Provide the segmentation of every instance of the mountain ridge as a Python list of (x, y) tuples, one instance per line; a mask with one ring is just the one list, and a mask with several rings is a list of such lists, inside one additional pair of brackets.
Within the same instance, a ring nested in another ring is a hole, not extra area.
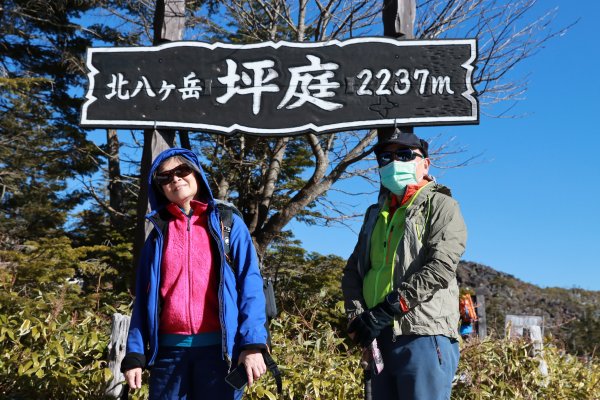
[(593, 291), (577, 288), (570, 289), (557, 287), (544, 288), (523, 281), (510, 274), (495, 270), (491, 267), (479, 263), (468, 261), (460, 261), (457, 271), (457, 279), (461, 289), (468, 289), (479, 292), (485, 296), (488, 333), (500, 337), (504, 336), (504, 322), (506, 314), (540, 316), (544, 318), (544, 336), (552, 336), (564, 345), (565, 349), (570, 352), (583, 355), (593, 354), (600, 340), (600, 291)]

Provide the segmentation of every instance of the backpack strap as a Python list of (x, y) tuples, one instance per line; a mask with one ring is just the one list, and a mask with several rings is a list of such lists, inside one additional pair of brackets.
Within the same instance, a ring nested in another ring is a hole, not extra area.
[(233, 213), (237, 214), (241, 219), (243, 216), (239, 210), (232, 203), (218, 199), (214, 199), (215, 203), (220, 215), (221, 223), (222, 236), (224, 243), (225, 256), (229, 264), (233, 267), (231, 264), (232, 259), (230, 253), (230, 235), (232, 227), (233, 221)]
[(124, 383), (122, 388), (121, 393), (119, 397), (119, 400), (129, 400), (129, 387), (127, 383)]
[(225, 256), (229, 264), (231, 265), (230, 246), (230, 235), (232, 227), (233, 221), (233, 210), (229, 207), (222, 203), (217, 203), (217, 207), (221, 218), (221, 227), (222, 235), (224, 243)]
[(173, 218), (166, 208), (161, 208), (158, 212), (149, 218), (153, 222), (157, 228), (162, 234), (164, 236), (168, 235), (167, 234), (169, 221)]

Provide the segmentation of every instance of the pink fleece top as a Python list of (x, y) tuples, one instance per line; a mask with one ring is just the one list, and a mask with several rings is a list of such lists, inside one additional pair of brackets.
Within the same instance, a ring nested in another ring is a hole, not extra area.
[(190, 217), (186, 216), (178, 206), (173, 203), (166, 207), (175, 218), (170, 221), (165, 242), (161, 267), (161, 283), (160, 292), (162, 303), (162, 309), (160, 317), (159, 333), (187, 335), (220, 331), (218, 292), (218, 271), (214, 263), (213, 250), (208, 224), (207, 204), (192, 200), (191, 206), (193, 213)]

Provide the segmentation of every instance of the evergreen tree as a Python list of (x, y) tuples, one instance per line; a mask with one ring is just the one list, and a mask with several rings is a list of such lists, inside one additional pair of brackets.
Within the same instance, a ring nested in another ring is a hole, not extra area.
[(0, 179), (2, 217), (0, 225), (3, 243), (7, 240), (22, 240), (58, 234), (66, 220), (66, 214), (78, 201), (78, 196), (66, 193), (68, 179), (79, 174), (91, 173), (96, 169), (97, 155), (94, 148), (78, 125), (78, 117), (81, 100), (74, 88), (81, 87), (83, 76), (82, 59), (85, 49), (92, 42), (73, 21), (95, 4), (91, 1), (39, 1), (3, 1), (0, 10), (0, 132), (0, 166), (3, 172)]
[(54, 139), (57, 135), (56, 128), (47, 125), (46, 121), (50, 118), (50, 111), (37, 100), (37, 94), (50, 82), (34, 79), (10, 81), (5, 79), (0, 87), (2, 98), (3, 118), (0, 119), (0, 183), (2, 187), (2, 196), (0, 202), (3, 217), (0, 221), (0, 234), (3, 240), (20, 241), (58, 234), (66, 220), (66, 212), (77, 202), (75, 197), (60, 195), (67, 187), (66, 180), (69, 166), (64, 151)]

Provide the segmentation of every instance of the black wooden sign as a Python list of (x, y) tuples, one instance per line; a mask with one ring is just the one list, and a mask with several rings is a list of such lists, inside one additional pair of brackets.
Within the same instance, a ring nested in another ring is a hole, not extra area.
[(89, 48), (87, 56), (89, 84), (80, 125), (92, 127), (135, 128), (177, 128), (231, 134), (238, 131), (266, 136), (289, 135), (311, 131), (316, 133), (400, 125), (432, 125), (477, 124), (479, 120), (478, 104), (472, 81), (477, 51), (475, 39), (455, 40), (401, 41), (388, 38), (371, 37), (319, 43), (271, 42), (244, 45), (194, 42), (174, 42), (155, 47), (111, 48)]

